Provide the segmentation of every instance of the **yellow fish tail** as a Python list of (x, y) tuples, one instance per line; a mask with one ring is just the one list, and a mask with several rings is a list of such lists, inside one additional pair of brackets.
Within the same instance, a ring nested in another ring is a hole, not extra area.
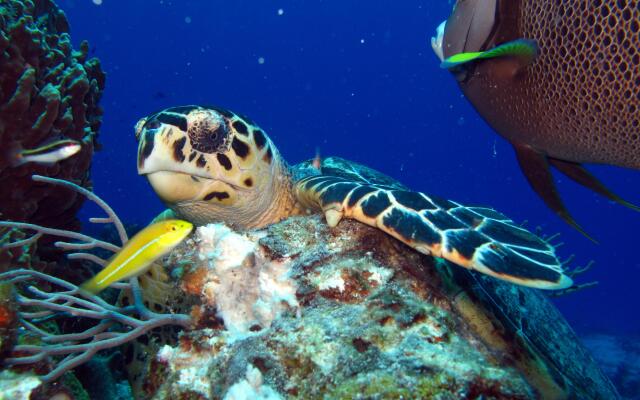
[(81, 290), (92, 294), (96, 294), (100, 292), (105, 289), (109, 285), (100, 285), (96, 275), (95, 276), (81, 285), (80, 288)]

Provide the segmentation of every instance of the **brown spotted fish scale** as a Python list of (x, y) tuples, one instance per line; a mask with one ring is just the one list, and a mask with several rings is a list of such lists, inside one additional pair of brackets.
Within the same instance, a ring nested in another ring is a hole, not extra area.
[[(534, 146), (545, 150), (549, 156), (576, 162), (611, 164), (640, 169), (640, 9), (638, 1), (620, 1), (585, 0), (565, 2), (530, 1), (524, 2), (521, 9), (522, 37), (539, 38), (540, 58), (529, 70), (527, 78), (519, 88), (519, 93), (505, 97), (500, 106), (506, 107), (505, 113), (522, 122), (520, 138)], [(527, 107), (523, 99), (530, 98), (532, 106)]]

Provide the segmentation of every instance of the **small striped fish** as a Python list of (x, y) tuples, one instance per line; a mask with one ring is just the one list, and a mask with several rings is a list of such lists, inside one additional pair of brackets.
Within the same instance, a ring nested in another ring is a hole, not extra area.
[(27, 163), (36, 163), (46, 165), (51, 165), (55, 163), (68, 158), (78, 153), (81, 148), (80, 142), (69, 139), (63, 139), (32, 149), (22, 149), (18, 146), (10, 152), (11, 165), (15, 167)]

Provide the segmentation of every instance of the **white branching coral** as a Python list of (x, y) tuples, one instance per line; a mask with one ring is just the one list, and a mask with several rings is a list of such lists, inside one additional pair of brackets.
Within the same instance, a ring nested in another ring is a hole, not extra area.
[(219, 317), (223, 319), (226, 328), (232, 336), (244, 336), (253, 326), (258, 325), (263, 328), (269, 327), (274, 319), (287, 309), (299, 307), (295, 296), (296, 290), (295, 282), (289, 277), (289, 263), (269, 260), (261, 251), (256, 238), (238, 234), (222, 224), (211, 224), (197, 229), (196, 238), (199, 263), (207, 269), (202, 295), (206, 304), (216, 307)]
[(263, 385), (263, 378), (261, 372), (251, 364), (248, 364), (247, 367), (245, 379), (239, 381), (230, 387), (223, 400), (281, 400), (282, 398), (280, 394), (270, 387), (266, 385)]

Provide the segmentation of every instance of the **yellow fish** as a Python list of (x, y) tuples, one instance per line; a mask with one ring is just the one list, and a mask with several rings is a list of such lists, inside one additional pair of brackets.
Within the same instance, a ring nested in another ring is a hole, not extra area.
[(126, 243), (124, 247), (110, 260), (106, 267), (90, 280), (81, 285), (81, 289), (95, 294), (105, 289), (112, 284), (144, 273), (154, 261), (168, 253), (186, 238), (193, 228), (192, 224), (186, 221), (175, 219), (168, 219), (150, 225), (138, 233)]

